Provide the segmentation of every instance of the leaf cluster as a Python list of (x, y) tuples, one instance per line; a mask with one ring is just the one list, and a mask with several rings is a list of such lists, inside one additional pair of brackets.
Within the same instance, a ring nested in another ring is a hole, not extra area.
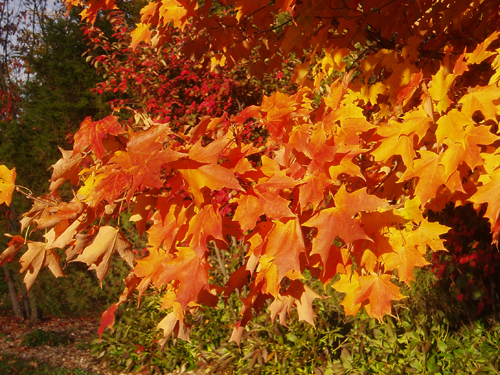
[[(133, 119), (124, 122), (116, 113), (100, 120), (85, 119), (74, 137), (73, 150), (61, 150), (62, 158), (54, 165), (48, 194), (37, 198), (21, 222), (22, 228), (45, 233), (39, 242), (15, 236), (2, 256), (2, 263), (12, 258), (22, 248), (28, 247), (20, 259), (28, 289), (45, 266), (57, 277), (64, 275), (56, 249), (65, 249), (66, 261), (83, 261), (102, 283), (116, 255), (132, 267), (120, 299), (103, 314), (99, 334), (114, 324), (116, 310), (137, 291), (140, 300), (151, 287), (161, 294), (161, 308), (168, 312), (157, 325), (165, 333), (159, 343), (164, 346), (173, 332), (177, 338), (189, 339), (191, 320), (203, 306), (216, 307), (221, 298), (239, 300), (239, 319), (234, 325), (230, 340), (240, 344), (252, 319), (267, 310), (272, 320), (284, 324), (295, 311), (299, 320), (314, 324), (314, 302), (326, 298), (308, 285), (315, 280), (345, 295), (341, 303), (347, 316), (363, 311), (382, 322), (392, 311), (392, 304), (405, 299), (401, 289), (415, 280), (414, 270), (429, 264), (426, 253), (445, 249), (443, 237), (450, 227), (429, 220), (429, 211), (442, 211), (449, 201), (459, 206), (471, 203), (488, 218), (493, 243), (498, 242), (500, 202), (498, 193), (500, 174), (498, 125), (500, 102), (499, 15), (495, 2), (441, 1), (369, 1), (265, 2), (227, 1), (228, 8), (213, 12), (212, 3), (168, 1), (169, 7), (152, 1), (141, 10), (141, 21), (130, 35), (133, 49), (143, 41), (158, 49), (178, 37), (185, 38), (180, 53), (210, 62), (210, 67), (233, 66), (259, 56), (257, 67), (248, 65), (248, 70), (271, 71), (291, 56), (296, 60), (292, 79), (298, 87), (293, 93), (274, 92), (235, 114), (225, 112), (218, 116), (205, 116), (192, 123), (184, 117), (184, 126), (156, 121), (154, 116), (135, 110)], [(140, 235), (145, 237), (146, 249), (136, 249), (121, 230), (125, 211)], [(229, 273), (222, 267), (223, 278), (212, 276), (213, 258), (221, 253), (237, 259), (237, 267)], [(93, 22), (98, 10), (109, 5), (85, 1), (82, 16)], [(283, 11), (292, 19), (276, 35), (276, 18)], [(14, 184), (9, 171), (5, 179), (3, 200), (7, 200)], [(66, 199), (58, 192), (67, 183), (75, 187), (74, 197)], [(194, 75), (188, 68), (172, 78)], [(249, 126), (261, 136), (248, 137)], [(396, 22), (385, 22), (390, 15)]]

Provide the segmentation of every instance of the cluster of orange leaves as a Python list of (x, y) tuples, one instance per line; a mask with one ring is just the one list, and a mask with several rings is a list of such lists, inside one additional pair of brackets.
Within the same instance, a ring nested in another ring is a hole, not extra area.
[[(74, 146), (54, 166), (49, 194), (36, 199), (32, 209), (22, 218), (22, 227), (45, 231), (45, 242), (31, 242), (15, 235), (0, 261), (9, 261), (26, 243), (28, 250), (20, 259), (28, 289), (42, 268), (48, 266), (56, 276), (64, 275), (56, 249), (66, 249), (66, 259), (87, 263), (102, 282), (116, 253), (132, 266), (121, 299), (103, 315), (101, 330), (113, 324), (115, 309), (137, 290), (140, 296), (151, 286), (163, 293), (162, 308), (171, 310), (159, 324), (167, 339), (173, 331), (179, 338), (188, 338), (189, 329), (183, 318), (201, 304), (215, 305), (220, 295), (227, 298), (237, 290), (242, 301), (241, 320), (236, 323), (231, 340), (240, 342), (246, 323), (267, 304), (272, 318), (284, 323), (294, 305), (300, 319), (313, 324), (313, 299), (324, 298), (306, 285), (305, 275), (316, 277), (326, 286), (340, 273), (332, 288), (347, 294), (342, 303), (346, 314), (356, 314), (362, 306), (372, 316), (380, 319), (391, 312), (391, 302), (404, 298), (393, 278), (411, 284), (414, 268), (427, 265), (426, 252), (445, 249), (441, 237), (449, 228), (426, 219), (427, 210), (441, 210), (447, 202), (488, 204), (486, 217), (490, 220), (495, 241), (500, 230), (500, 138), (497, 134), (500, 105), (499, 7), (497, 1), (346, 1), (220, 1), (229, 10), (214, 12), (210, 0), (198, 8), (195, 1), (165, 0), (149, 3), (142, 11), (142, 20), (133, 33), (132, 47), (143, 41), (158, 45), (168, 40), (167, 25), (171, 22), (181, 30), (189, 21), (191, 38), (183, 47), (185, 53), (202, 58), (213, 68), (258, 54), (258, 66), (251, 69), (270, 70), (292, 52), (298, 60), (293, 77), (299, 88), (294, 96), (277, 92), (263, 99), (261, 106), (250, 106), (234, 117), (204, 118), (190, 131), (174, 133), (167, 124), (155, 124), (143, 115), (136, 128), (124, 129), (114, 115), (98, 121), (86, 119), (76, 134)], [(246, 251), (245, 259), (223, 287), (210, 283), (208, 257), (217, 248), (229, 251), (228, 239), (236, 236)], [(133, 247), (112, 219), (126, 208), (140, 235), (147, 233), (148, 256), (134, 260)], [(270, 134), (264, 146), (243, 142), (238, 136), (250, 119), (264, 126)], [(114, 1), (74, 0), (68, 3), (86, 6), (81, 16), (93, 21), (100, 8), (114, 9)], [(8, 204), (15, 185), (13, 172), (2, 166), (0, 173), (0, 199)], [(226, 191), (237, 206), (232, 215), (222, 215), (213, 191)], [(66, 181), (79, 187), (70, 202), (60, 200), (57, 189)], [(276, 19), (287, 20), (276, 26)]]

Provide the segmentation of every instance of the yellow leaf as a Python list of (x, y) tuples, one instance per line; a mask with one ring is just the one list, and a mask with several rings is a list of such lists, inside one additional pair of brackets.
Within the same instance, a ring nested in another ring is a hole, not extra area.
[(437, 104), (436, 108), (441, 114), (447, 110), (451, 103), (451, 101), (448, 96), (448, 91), (456, 76), (457, 75), (452, 74), (448, 74), (447, 69), (442, 65), (436, 75), (432, 76), (432, 86), (428, 90), (432, 98)]
[(151, 35), (150, 28), (149, 24), (147, 24), (139, 23), (134, 31), (131, 32), (132, 41), (130, 46), (133, 50), (134, 49), (142, 42), (150, 43), (151, 39)]
[(477, 46), (475, 50), (471, 53), (466, 55), (467, 60), (469, 64), (479, 64), (489, 57), (495, 54), (494, 52), (490, 52), (486, 51), (490, 44), (497, 39), (500, 34), (500, 31), (496, 31), (490, 35), (490, 36)]
[(5, 203), (9, 206), (11, 202), (13, 193), (15, 189), (15, 185), (16, 173), (14, 167), (11, 171), (4, 165), (0, 165), (0, 204)]

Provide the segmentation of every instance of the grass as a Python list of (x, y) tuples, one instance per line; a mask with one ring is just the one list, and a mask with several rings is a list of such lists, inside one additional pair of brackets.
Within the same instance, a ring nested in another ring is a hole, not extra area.
[(20, 374), (27, 375), (94, 375), (96, 374), (79, 369), (69, 369), (62, 367), (53, 367), (33, 361), (27, 361), (17, 357), (9, 355), (0, 355), (0, 373), (4, 375), (16, 375)]

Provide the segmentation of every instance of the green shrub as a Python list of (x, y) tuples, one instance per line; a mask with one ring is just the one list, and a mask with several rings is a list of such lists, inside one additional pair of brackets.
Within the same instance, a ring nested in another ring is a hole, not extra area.
[(40, 329), (35, 329), (25, 334), (21, 343), (21, 346), (32, 348), (46, 345), (51, 346), (67, 345), (71, 341), (66, 335), (59, 333), (51, 331), (47, 331)]
[[(272, 322), (267, 316), (260, 316), (251, 321), (247, 327), (239, 348), (229, 340), (236, 317), (230, 307), (221, 302), (218, 308), (207, 308), (199, 311), (190, 319), (199, 328), (191, 331), (190, 342), (170, 339), (162, 352), (156, 343), (162, 336), (162, 332), (155, 329), (164, 314), (157, 313), (162, 299), (156, 295), (146, 296), (140, 308), (126, 306), (119, 312), (114, 333), (104, 332), (102, 340), (93, 342), (93, 353), (109, 364), (120, 369), (133, 370), (157, 368), (167, 372), (177, 369), (193, 369), (197, 367), (212, 373), (225, 374), (245, 374), (249, 373), (268, 374), (421, 374), (425, 373), (448, 374), (490, 374), (500, 364), (496, 359), (500, 350), (500, 328), (487, 326), (479, 321), (468, 327), (453, 316), (463, 316), (460, 303), (445, 291), (434, 287), (437, 278), (428, 270), (422, 270), (416, 273), (416, 283), (411, 291), (407, 287), (407, 293), (412, 295), (394, 306), (394, 315), (379, 322), (362, 313), (356, 317), (345, 317), (339, 305), (342, 296), (332, 289), (326, 292), (330, 298), (315, 302), (316, 327), (300, 321), (294, 311), (286, 327)], [(320, 283), (311, 282), (311, 287), (318, 287)]]

